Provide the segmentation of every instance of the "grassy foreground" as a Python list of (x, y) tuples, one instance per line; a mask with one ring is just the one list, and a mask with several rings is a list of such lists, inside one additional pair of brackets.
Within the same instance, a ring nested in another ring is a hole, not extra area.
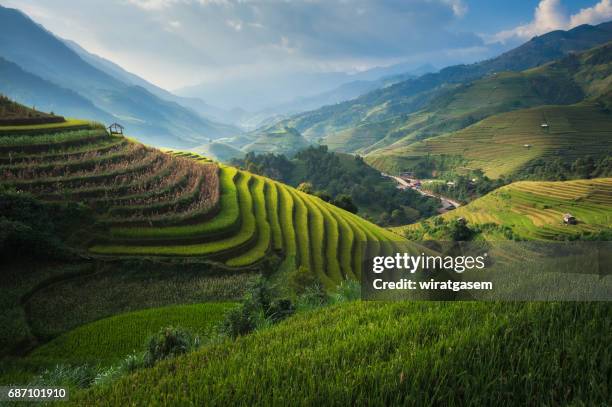
[(166, 326), (180, 326), (200, 335), (207, 335), (222, 319), (225, 312), (232, 308), (235, 304), (231, 303), (203, 303), (155, 308), (121, 314), (84, 325), (61, 336), (44, 345), (37, 348), (27, 357), (32, 360), (41, 359), (48, 361), (55, 360), (62, 363), (69, 363), (82, 364), (86, 362), (94, 364), (108, 365), (119, 360), (132, 352), (141, 350), (147, 338)]
[(357, 302), (337, 306), (300, 315), (276, 326), (239, 339), (204, 348), (195, 353), (161, 363), (152, 369), (145, 369), (105, 387), (98, 387), (72, 397), (73, 405), (286, 405), (298, 401), (304, 405), (453, 405), (460, 404), (481, 405), (502, 404), (557, 405), (561, 404), (604, 405), (609, 401), (612, 327), (609, 304), (543, 303), (507, 304), (491, 303), (378, 303)]

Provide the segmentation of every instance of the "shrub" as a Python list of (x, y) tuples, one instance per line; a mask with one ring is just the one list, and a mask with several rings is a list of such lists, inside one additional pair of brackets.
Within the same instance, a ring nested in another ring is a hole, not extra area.
[(359, 300), (361, 297), (361, 287), (359, 282), (354, 280), (347, 280), (338, 285), (335, 293), (333, 293), (331, 298), (333, 303), (339, 303), (355, 301)]
[(99, 371), (95, 377), (92, 384), (97, 385), (103, 385), (108, 384), (114, 381), (123, 375), (125, 373), (117, 366), (112, 366), (104, 370)]
[(245, 335), (257, 329), (271, 325), (284, 319), (291, 315), (295, 312), (295, 308), (291, 300), (284, 298), (275, 298), (275, 292), (265, 279), (261, 278), (252, 284), (249, 288), (241, 306), (231, 311), (226, 315), (225, 319), (219, 328), (220, 334), (234, 338)]
[(132, 372), (136, 370), (145, 366), (145, 353), (143, 352), (138, 353), (134, 352), (124, 358), (121, 362), (119, 366), (121, 371), (128, 373)]
[(99, 371), (93, 381), (93, 385), (103, 385), (108, 384), (127, 374), (131, 373), (143, 367), (147, 366), (145, 358), (147, 353), (143, 352), (138, 353), (134, 352), (123, 359), (119, 364), (111, 366), (109, 368)]
[(297, 190), (308, 194), (312, 194), (313, 192), (313, 187), (312, 183), (308, 182), (302, 182), (297, 186)]
[(295, 311), (295, 307), (291, 301), (291, 300), (284, 298), (274, 300), (270, 305), (266, 313), (268, 319), (272, 322), (278, 322), (292, 315)]
[(323, 288), (318, 282), (312, 285), (307, 287), (304, 291), (298, 298), (296, 304), (296, 308), (301, 311), (304, 311), (322, 307), (328, 303), (328, 297)]
[(326, 191), (315, 191), (313, 195), (317, 196), (319, 198), (325, 202), (330, 202), (332, 199), (331, 195)]
[(94, 368), (88, 365), (77, 366), (57, 365), (54, 368), (45, 370), (30, 383), (29, 385), (33, 387), (57, 387), (80, 388), (85, 388), (90, 386), (94, 381), (96, 377), (96, 372)]
[(466, 223), (455, 219), (449, 223), (449, 229), (452, 240), (457, 241), (466, 241), (471, 240), (475, 232), (469, 228)]
[(242, 306), (228, 312), (220, 327), (220, 333), (227, 336), (234, 338), (245, 335), (255, 330), (256, 326), (255, 321), (252, 317), (252, 313), (250, 309), (243, 304)]
[(290, 272), (288, 276), (288, 283), (289, 287), (296, 295), (300, 295), (306, 292), (307, 289), (315, 285), (319, 282), (315, 274), (308, 268), (304, 266), (300, 266), (300, 267)]
[(144, 358), (145, 365), (152, 366), (157, 362), (164, 359), (186, 353), (198, 347), (199, 341), (198, 337), (193, 337), (191, 333), (181, 328), (167, 327), (161, 329), (158, 333), (150, 337), (147, 344), (147, 349)]

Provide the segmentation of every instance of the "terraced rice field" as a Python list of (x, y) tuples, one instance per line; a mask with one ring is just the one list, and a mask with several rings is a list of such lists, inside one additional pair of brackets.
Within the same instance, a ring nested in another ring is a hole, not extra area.
[(231, 267), (242, 268), (258, 262), (272, 252), (295, 261), (295, 265), (308, 267), (328, 288), (345, 279), (359, 277), (362, 251), (366, 246), (370, 255), (393, 250), (392, 241), (401, 239), (396, 235), (376, 226), (359, 217), (278, 182), (231, 167), (221, 166), (197, 154), (167, 150), (163, 152), (118, 136), (109, 136), (102, 127), (90, 126), (85, 129), (55, 128), (41, 134), (0, 134), (0, 182), (50, 201), (72, 200), (86, 203), (97, 211), (99, 223), (107, 230), (91, 240), (89, 249), (94, 255), (116, 256), (201, 256), (222, 262)]
[[(462, 217), (473, 225), (492, 223), (511, 227), (513, 231), (523, 238), (554, 240), (567, 238), (585, 233), (596, 233), (612, 229), (612, 178), (599, 178), (601, 179), (567, 181), (561, 182), (541, 182), (523, 181), (508, 185), (453, 211), (441, 216), (447, 220)], [(576, 217), (577, 225), (564, 225), (563, 218), (564, 213), (569, 213)], [(404, 228), (399, 228), (395, 230), (401, 233)]]
[(109, 365), (135, 351), (141, 351), (148, 337), (159, 331), (162, 327), (173, 326), (179, 326), (204, 337), (212, 332), (216, 324), (220, 322), (226, 312), (237, 305), (234, 303), (204, 303), (153, 308), (132, 312), (124, 313), (83, 325), (58, 337), (39, 347), (26, 358), (33, 363), (39, 361), (49, 364), (60, 361), (64, 363), (68, 362), (81, 363), (85, 361), (95, 364)]
[[(612, 154), (612, 115), (604, 112), (597, 105), (584, 103), (570, 106), (545, 106), (496, 115), (483, 120), (463, 130), (433, 138), (398, 149), (388, 154), (374, 155), (366, 158), (370, 164), (382, 170), (389, 169), (397, 169), (429, 155), (446, 155), (462, 157), (466, 161), (465, 169), (482, 169), (488, 177), (494, 178), (514, 172), (532, 160), (539, 158), (552, 159), (559, 157), (570, 160), (589, 155), (594, 157)], [(547, 128), (540, 127), (544, 123), (548, 124)]]
[(73, 129), (71, 130), (86, 128), (92, 126), (91, 122), (85, 120), (73, 119), (67, 119), (66, 121), (58, 123), (53, 123), (26, 125), (0, 126), (0, 132), (8, 134), (23, 133), (27, 133), (31, 134), (36, 133), (45, 133), (51, 130), (56, 130), (61, 129), (66, 130)]

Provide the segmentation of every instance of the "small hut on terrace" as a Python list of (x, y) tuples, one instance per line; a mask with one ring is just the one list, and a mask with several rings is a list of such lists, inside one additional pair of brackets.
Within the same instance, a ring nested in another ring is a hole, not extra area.
[(577, 220), (576, 219), (572, 214), (568, 213), (567, 213), (563, 215), (563, 222), (568, 225), (573, 225), (577, 224)]
[(123, 135), (124, 126), (121, 125), (117, 123), (112, 123), (108, 128), (109, 132), (111, 135), (115, 135), (120, 134), (118, 135)]

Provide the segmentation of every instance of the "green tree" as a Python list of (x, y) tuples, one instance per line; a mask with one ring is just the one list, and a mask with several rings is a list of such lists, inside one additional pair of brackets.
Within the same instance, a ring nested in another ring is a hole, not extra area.
[(308, 194), (312, 194), (313, 192), (313, 184), (310, 182), (303, 182), (298, 185), (297, 190)]
[(353, 202), (351, 196), (345, 194), (341, 194), (336, 197), (331, 203), (336, 206), (348, 211), (349, 212), (353, 213), (357, 213), (358, 212), (358, 208)]

